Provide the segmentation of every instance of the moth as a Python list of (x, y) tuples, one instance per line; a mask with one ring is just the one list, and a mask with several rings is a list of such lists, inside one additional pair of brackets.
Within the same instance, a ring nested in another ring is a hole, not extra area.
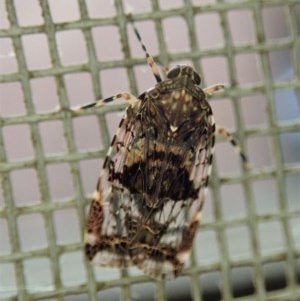
[(200, 89), (201, 77), (190, 65), (179, 65), (169, 70), (164, 69), (164, 78), (160, 73), (158, 67), (153, 58), (148, 52), (135, 25), (131, 19), (134, 32), (145, 54), (147, 62), (156, 80), (156, 85), (137, 97), (126, 92), (80, 107), (76, 111), (104, 105), (109, 102), (122, 98), (128, 101), (129, 105), (110, 144), (89, 210), (84, 238), (86, 255), (91, 262), (97, 265), (123, 268), (135, 265), (147, 275), (156, 279), (169, 280), (178, 276), (190, 254), (198, 227), (211, 173), (216, 132), (224, 135), (240, 152), (243, 162), (247, 160), (240, 150), (237, 141), (223, 128), (216, 127), (212, 110), (205, 96), (223, 88), (223, 85), (218, 84), (204, 89)]

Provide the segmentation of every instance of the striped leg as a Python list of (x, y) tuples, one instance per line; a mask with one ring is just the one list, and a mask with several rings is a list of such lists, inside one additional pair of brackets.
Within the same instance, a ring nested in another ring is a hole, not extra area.
[(139, 99), (133, 95), (129, 93), (125, 92), (123, 92), (107, 98), (98, 100), (95, 102), (87, 104), (83, 106), (78, 107), (73, 109), (73, 111), (78, 112), (82, 111), (89, 108), (98, 107), (104, 106), (105, 104), (121, 98), (125, 99), (130, 105), (134, 105), (135, 103), (139, 101)]
[[(220, 135), (226, 138), (227, 141), (230, 142), (234, 149), (239, 155), (241, 159), (244, 166), (249, 170), (250, 166), (247, 158), (243, 151), (242, 151), (240, 143), (228, 132), (226, 128), (219, 126), (216, 125), (215, 135)], [(224, 85), (220, 84), (215, 84), (215, 85), (204, 88), (203, 90), (206, 95), (210, 95), (213, 93), (222, 89), (224, 89)]]
[(230, 142), (236, 152), (237, 153), (238, 153), (241, 159), (244, 166), (248, 169), (250, 168), (249, 162), (246, 156), (242, 150), (239, 141), (234, 138), (224, 127), (216, 126), (216, 131), (214, 132), (218, 135), (220, 135), (226, 138), (227, 141)]
[(210, 95), (217, 91), (224, 89), (224, 85), (220, 84), (215, 84), (215, 85), (204, 88), (203, 90), (206, 95)]

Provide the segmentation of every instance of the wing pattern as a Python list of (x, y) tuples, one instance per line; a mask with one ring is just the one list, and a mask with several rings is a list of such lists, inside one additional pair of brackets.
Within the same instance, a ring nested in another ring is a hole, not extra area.
[(159, 83), (153, 88), (139, 96), (138, 101), (128, 107), (109, 149), (90, 208), (85, 236), (86, 252), (89, 259), (100, 266), (126, 267), (132, 265), (138, 266), (145, 274), (158, 279), (172, 279), (180, 273), (189, 255), (198, 226), (211, 170), (213, 156), (215, 125), (210, 106), (205, 98), (205, 93), (196, 85), (192, 75), (194, 71), (190, 66), (178, 66), (180, 74), (174, 78), (168, 79)]

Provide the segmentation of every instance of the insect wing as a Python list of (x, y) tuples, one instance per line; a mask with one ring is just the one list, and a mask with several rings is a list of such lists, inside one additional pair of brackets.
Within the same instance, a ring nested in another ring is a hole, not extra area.
[[(130, 242), (129, 238), (127, 217), (132, 215), (131, 212), (136, 210), (132, 207), (132, 197), (127, 189), (121, 184), (125, 162), (135, 157), (130, 151), (135, 134), (135, 132), (139, 132), (138, 123), (132, 118), (128, 118), (127, 114), (125, 114), (112, 141), (105, 160), (101, 174), (98, 180), (97, 187), (90, 208), (87, 220), (87, 227), (85, 235), (85, 246), (87, 257), (95, 264), (103, 266), (124, 267), (131, 265), (130, 250)], [(133, 115), (135, 110), (130, 106), (126, 111), (130, 110)]]
[[(177, 97), (178, 91), (174, 91), (160, 96), (158, 100), (153, 99), (146, 94), (145, 105), (146, 110), (141, 112), (145, 132), (142, 151), (145, 155), (136, 167), (127, 166), (128, 170), (141, 171), (137, 183), (143, 183), (143, 189), (141, 194), (138, 208), (141, 216), (135, 242), (132, 246), (131, 255), (132, 261), (142, 269), (144, 273), (155, 278), (172, 279), (178, 275), (190, 253), (200, 217), (201, 212), (206, 193), (211, 168), (214, 144), (214, 133), (215, 127), (210, 106), (204, 99), (195, 99), (188, 93), (182, 93), (181, 97)], [(174, 103), (174, 99), (179, 99), (178, 105), (174, 107), (174, 112), (170, 112), (167, 103)], [(179, 107), (184, 101), (188, 102), (188, 113), (184, 116), (184, 109)], [(177, 111), (182, 112), (172, 122), (177, 125), (171, 128), (170, 121)], [(133, 186), (138, 189), (139, 185)], [(191, 107), (195, 104), (196, 108)]]

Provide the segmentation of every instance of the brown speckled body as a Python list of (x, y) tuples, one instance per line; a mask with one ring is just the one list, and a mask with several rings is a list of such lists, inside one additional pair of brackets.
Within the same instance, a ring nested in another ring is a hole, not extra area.
[(156, 84), (156, 86), (139, 96), (138, 100), (129, 106), (109, 149), (89, 213), (86, 235), (86, 253), (91, 260), (99, 265), (124, 267), (135, 264), (150, 276), (161, 279), (170, 279), (176, 277), (181, 270), (190, 251), (197, 228), (205, 196), (211, 169), (213, 154), (215, 125), (210, 106), (205, 98), (205, 94), (199, 86), (200, 78), (191, 66), (182, 65), (170, 70), (167, 79)]

